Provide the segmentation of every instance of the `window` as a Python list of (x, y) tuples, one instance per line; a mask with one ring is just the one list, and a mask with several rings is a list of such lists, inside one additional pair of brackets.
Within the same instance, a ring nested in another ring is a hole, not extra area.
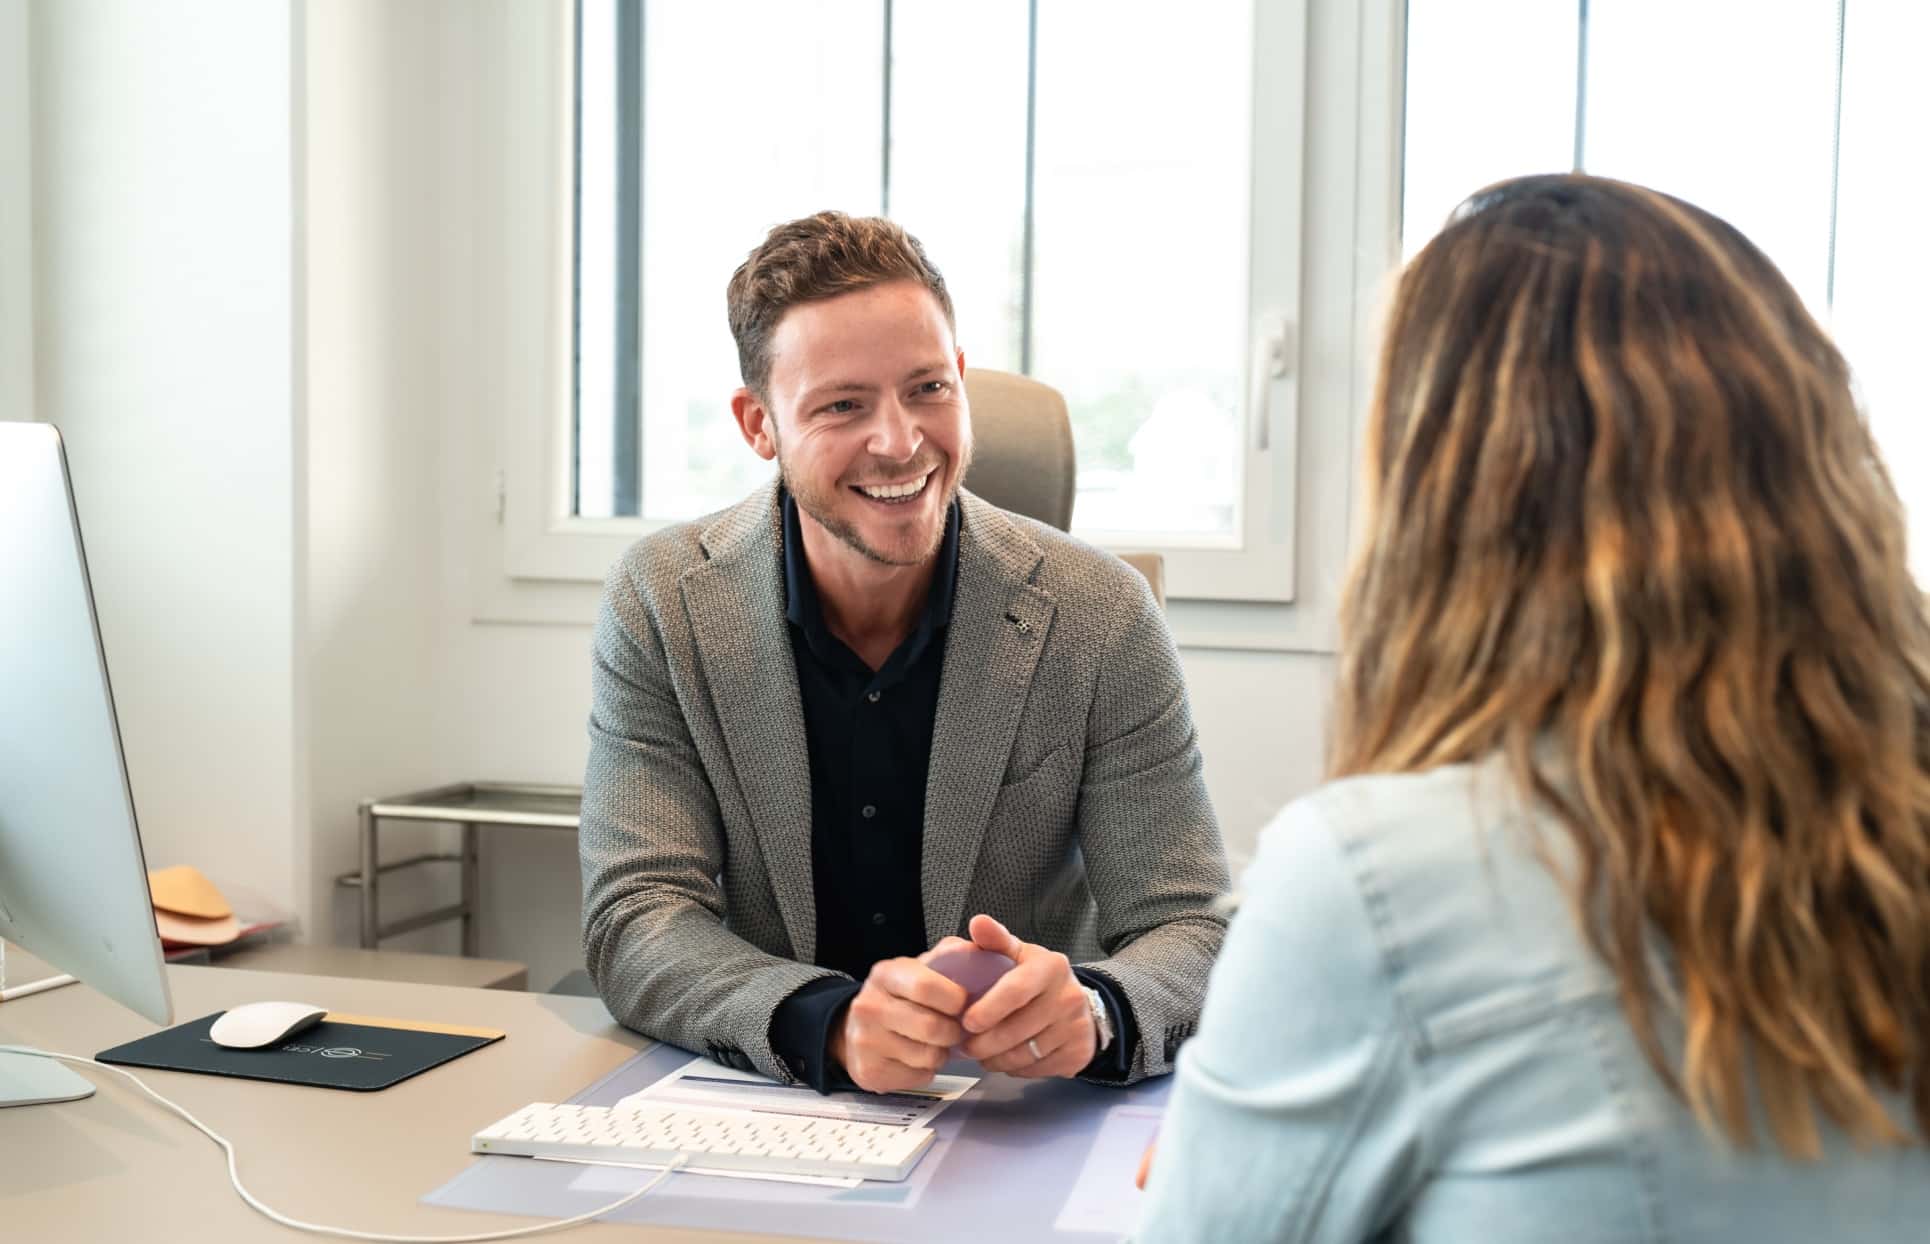
[(1930, 431), (1921, 361), (1930, 315), (1924, 308), (1924, 291), (1930, 288), (1930, 245), (1926, 245), (1924, 205), (1930, 202), (1930, 163), (1907, 152), (1921, 141), (1923, 119), (1930, 116), (1930, 77), (1922, 72), (1920, 51), (1930, 44), (1930, 5), (1850, 4), (1844, 30), (1840, 159), (1833, 253), (1832, 328), (1856, 374), (1876, 438), (1909, 514), (1913, 569), (1920, 584), (1930, 585)]
[(1886, 462), (1911, 513), (1913, 563), (1919, 579), (1930, 580), (1930, 436), (1912, 360), (1927, 322), (1919, 297), (1930, 275), (1920, 216), (1930, 188), (1924, 162), (1906, 155), (1930, 109), (1930, 86), (1910, 61), (1930, 36), (1930, 7), (1844, 0), (1794, 0), (1768, 7), (1746, 0), (1409, 0), (1404, 246), (1411, 256), (1465, 195), (1503, 176), (1573, 168), (1648, 184), (1698, 204), (1728, 219), (1765, 250), (1832, 331), (1848, 358)]
[[(893, 216), (923, 240), (951, 286), (968, 364), (1035, 375), (1067, 396), (1080, 467), (1073, 530), (1110, 547), (1163, 549), (1172, 596), (1284, 601), (1292, 599), (1296, 389), (1292, 312), (1298, 305), (1305, 0), (1212, 0), (1180, 10), (1164, 0), (985, 0), (966, 7), (929, 0), (721, 0), (700, 5), (636, 0), (579, 0), (575, 40), (574, 353), (567, 432), (553, 440), (554, 463), (528, 477), (554, 494), (546, 515), (510, 543), (512, 574), (593, 578), (636, 533), (736, 502), (772, 470), (743, 445), (726, 405), (739, 377), (724, 314), (725, 279), (773, 223), (823, 208)], [(1255, 220), (1268, 222), (1264, 245), (1253, 246)]]

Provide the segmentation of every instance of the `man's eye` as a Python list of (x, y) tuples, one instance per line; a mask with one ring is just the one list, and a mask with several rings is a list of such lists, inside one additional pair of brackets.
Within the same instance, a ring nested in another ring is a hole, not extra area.
[(824, 409), (826, 413), (842, 414), (854, 412), (858, 407), (855, 401), (848, 399), (840, 399), (827, 405)]
[(932, 380), (920, 385), (920, 392), (929, 395), (935, 395), (948, 391), (950, 387), (949, 382), (942, 380)]

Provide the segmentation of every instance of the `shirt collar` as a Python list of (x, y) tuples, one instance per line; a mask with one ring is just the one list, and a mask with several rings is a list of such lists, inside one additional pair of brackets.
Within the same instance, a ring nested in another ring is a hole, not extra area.
[[(799, 627), (821, 658), (830, 650), (826, 641), (834, 641), (823, 621), (821, 604), (807, 563), (796, 502), (787, 489), (780, 489), (783, 515), (783, 559), (787, 604), (786, 621)], [(917, 660), (937, 628), (948, 626), (955, 596), (962, 508), (955, 497), (947, 511), (945, 531), (937, 557), (937, 565), (921, 618), (904, 646), (905, 664)]]

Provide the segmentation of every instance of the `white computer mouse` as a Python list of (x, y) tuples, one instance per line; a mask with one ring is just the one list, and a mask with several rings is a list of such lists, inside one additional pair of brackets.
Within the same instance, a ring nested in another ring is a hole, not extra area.
[(319, 1022), (327, 1014), (327, 1008), (305, 1003), (280, 1001), (263, 1001), (231, 1008), (214, 1021), (209, 1034), (214, 1042), (227, 1048), (256, 1049), (270, 1046)]

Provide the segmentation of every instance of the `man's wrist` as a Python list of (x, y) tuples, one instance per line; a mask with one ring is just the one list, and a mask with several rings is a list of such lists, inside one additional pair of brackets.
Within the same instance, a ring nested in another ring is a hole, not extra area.
[(827, 976), (813, 980), (783, 1000), (774, 1013), (770, 1031), (771, 1046), (792, 1075), (819, 1092), (829, 1092), (848, 1087), (841, 1066), (830, 1057), (833, 1038), (841, 1036), (849, 1001), (860, 990), (858, 983), (844, 976)]
[(845, 1021), (849, 1011), (849, 999), (832, 1016), (826, 1038), (826, 1055), (828, 1062), (838, 1070), (848, 1075), (845, 1060), (846, 1041), (845, 1036)]

